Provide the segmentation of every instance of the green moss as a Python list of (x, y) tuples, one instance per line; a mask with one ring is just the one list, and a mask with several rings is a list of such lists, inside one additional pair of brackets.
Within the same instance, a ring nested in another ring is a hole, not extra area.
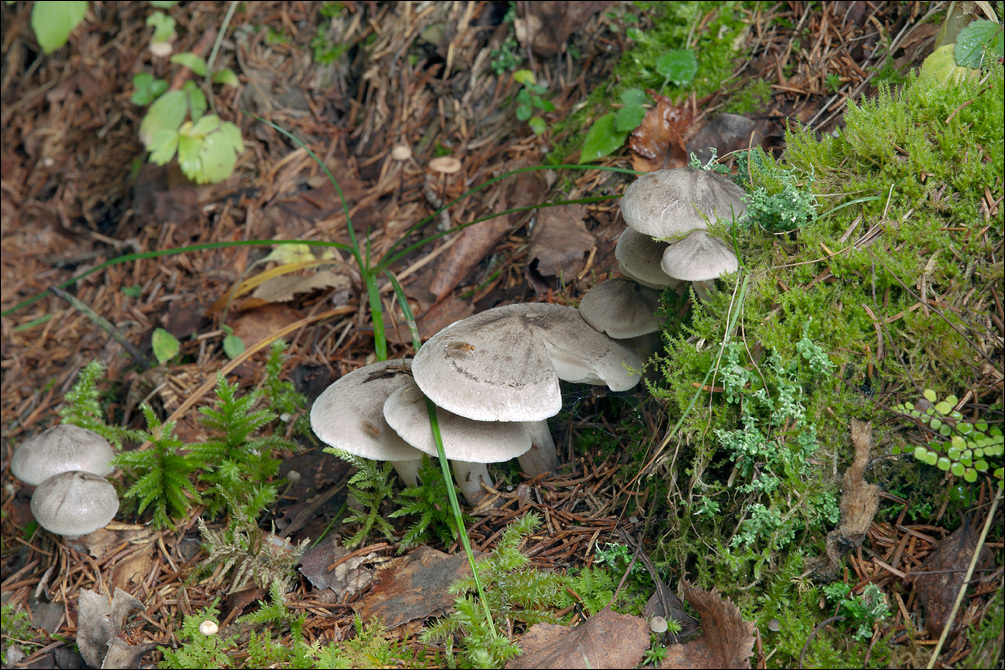
[(772, 89), (766, 80), (759, 78), (751, 81), (732, 95), (727, 103), (723, 105), (721, 112), (743, 115), (761, 111), (770, 103), (772, 95)]

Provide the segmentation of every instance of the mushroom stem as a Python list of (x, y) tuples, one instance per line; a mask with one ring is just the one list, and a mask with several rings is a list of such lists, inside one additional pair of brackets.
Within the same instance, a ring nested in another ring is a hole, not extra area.
[(699, 301), (705, 302), (708, 299), (709, 293), (714, 287), (715, 281), (714, 280), (702, 281), (696, 281), (692, 282), (692, 286)]
[(397, 473), (407, 487), (414, 487), (418, 486), (418, 469), (421, 463), (421, 458), (419, 459), (399, 460), (391, 461)]
[(451, 462), (458, 488), (470, 506), (475, 506), (487, 493), (480, 487), (483, 480), (487, 485), (492, 486), (493, 481), (488, 472), (487, 465), (483, 463), (464, 462), (455, 460)]
[(556, 447), (546, 420), (535, 422), (523, 422), (532, 443), (531, 449), (521, 455), (517, 459), (522, 470), (528, 475), (533, 477), (554, 471), (558, 465), (558, 459)]

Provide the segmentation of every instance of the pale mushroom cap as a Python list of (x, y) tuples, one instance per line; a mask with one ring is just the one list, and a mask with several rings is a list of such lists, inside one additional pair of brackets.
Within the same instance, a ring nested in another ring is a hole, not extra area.
[(69, 424), (60, 424), (24, 442), (12, 456), (11, 471), (14, 476), (29, 485), (38, 485), (54, 475), (69, 471), (84, 471), (103, 477), (112, 473), (114, 468), (111, 464), (114, 453), (108, 441), (93, 431)]
[[(437, 407), (436, 414), (447, 459), (473, 463), (490, 463), (503, 462), (521, 455), (531, 448), (531, 440), (524, 425), (518, 422), (487, 422), (468, 419)], [(383, 407), (385, 419), (401, 438), (417, 449), (432, 456), (437, 456), (424, 395), (416, 384), (412, 383), (398, 389), (389, 396)]]
[(429, 168), (437, 172), (445, 174), (453, 174), (460, 171), (462, 166), (460, 161), (454, 157), (446, 156), (442, 156), (430, 160), (428, 164)]
[(401, 461), (421, 458), (421, 454), (404, 442), (385, 422), (383, 412), (383, 405), (389, 395), (411, 381), (409, 359), (378, 362), (348, 373), (329, 386), (317, 399), (311, 409), (310, 420), (313, 431), (322, 442), (354, 455), (373, 460)]
[(595, 329), (615, 339), (626, 339), (636, 337), (657, 331), (659, 323), (655, 315), (659, 305), (660, 291), (643, 286), (630, 279), (622, 278), (615, 278), (601, 282), (589, 290), (582, 299), (579, 308), (581, 316)]
[(433, 336), (416, 354), (413, 370), (416, 383), (436, 405), (461, 416), (481, 421), (540, 421), (559, 412), (561, 405), (561, 393), (558, 380), (604, 384), (617, 391), (629, 389), (639, 381), (639, 375), (626, 371), (626, 365), (637, 369), (642, 364), (633, 352), (588, 325), (575, 308), (545, 303), (532, 303), (497, 307), (457, 322)]
[(397, 145), (392, 149), (391, 156), (394, 161), (406, 161), (410, 159), (412, 155), (411, 149), (406, 145)]
[(742, 199), (745, 191), (724, 176), (708, 171), (687, 167), (673, 169), (659, 170), (643, 175), (627, 188), (621, 200), (621, 210), (627, 225), (640, 233), (662, 239), (684, 234), (691, 230), (707, 228), (709, 222), (743, 215), (747, 206)]
[(542, 420), (559, 413), (562, 402), (559, 380), (537, 333), (547, 320), (543, 312), (554, 305), (535, 304), (497, 307), (456, 322), (435, 335), (421, 347), (414, 360), (413, 372), (417, 385), (436, 405), (461, 416), (482, 421), (511, 421)]
[(661, 266), (668, 275), (685, 281), (696, 282), (713, 280), (724, 274), (735, 272), (738, 268), (738, 260), (728, 246), (721, 240), (699, 230), (691, 233), (683, 239), (669, 246), (663, 255)]
[(626, 228), (620, 236), (615, 248), (615, 256), (619, 263), (619, 267), (626, 276), (650, 288), (669, 287), (673, 288), (679, 285), (678, 281), (666, 275), (661, 266), (662, 256), (668, 245), (666, 242), (657, 241), (630, 228)]
[(114, 486), (102, 477), (88, 472), (68, 471), (49, 478), (38, 486), (32, 496), (30, 506), (34, 517), (43, 528), (58, 535), (74, 537), (85, 535), (105, 526), (114, 518), (120, 504)]

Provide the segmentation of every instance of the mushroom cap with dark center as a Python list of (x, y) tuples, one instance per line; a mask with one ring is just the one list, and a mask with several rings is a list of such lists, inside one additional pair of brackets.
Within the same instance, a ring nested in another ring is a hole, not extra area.
[(622, 273), (641, 284), (653, 288), (669, 287), (676, 288), (681, 283), (665, 274), (660, 266), (663, 254), (669, 244), (665, 242), (654, 240), (649, 236), (637, 232), (630, 228), (626, 228), (620, 236), (615, 248), (615, 255)]
[(642, 234), (661, 239), (682, 235), (691, 230), (707, 228), (708, 223), (744, 214), (747, 206), (742, 199), (744, 191), (729, 179), (713, 172), (687, 167), (659, 170), (643, 175), (627, 188), (621, 200), (621, 210), (627, 225)]
[(660, 291), (643, 286), (630, 279), (622, 278), (614, 278), (602, 282), (593, 287), (583, 296), (579, 308), (581, 316), (595, 329), (615, 339), (629, 339), (657, 331), (659, 322), (656, 317), (656, 312), (659, 307)]
[(354, 455), (373, 460), (401, 461), (421, 458), (421, 454), (406, 443), (384, 421), (383, 406), (389, 395), (411, 381), (410, 359), (385, 361), (368, 365), (342, 376), (326, 389), (317, 399), (312, 407), (310, 417), (311, 427), (319, 439), (326, 444)]
[(91, 472), (101, 477), (111, 474), (115, 468), (110, 464), (115, 454), (107, 440), (93, 431), (69, 424), (59, 424), (24, 442), (12, 456), (11, 471), (14, 476), (29, 485), (38, 485), (50, 477), (62, 472), (73, 471)]
[[(531, 448), (531, 440), (523, 424), (518, 422), (477, 421), (459, 416), (437, 406), (436, 413), (446, 456), (451, 460), (475, 463), (490, 463), (503, 462), (519, 456)], [(416, 384), (411, 383), (398, 389), (389, 396), (383, 407), (385, 419), (401, 438), (417, 449), (432, 456), (438, 456), (432, 434), (424, 395)]]
[(43, 528), (59, 535), (73, 537), (85, 535), (105, 526), (114, 518), (120, 504), (114, 486), (102, 477), (88, 472), (67, 471), (48, 478), (38, 486), (32, 496), (30, 506), (34, 517)]
[(713, 237), (702, 231), (696, 230), (683, 239), (669, 246), (663, 255), (661, 266), (667, 275), (684, 281), (697, 282), (713, 280), (724, 274), (735, 272), (738, 268), (738, 260), (728, 246), (720, 239)]
[[(636, 368), (642, 364), (635, 354), (589, 326), (575, 308), (543, 303), (499, 306), (455, 323), (433, 336), (416, 354), (413, 370), (416, 383), (436, 405), (461, 416), (481, 421), (538, 421), (557, 414), (561, 407), (560, 379), (608, 384), (613, 390), (624, 390), (636, 384), (639, 376), (625, 372), (625, 364)], [(564, 376), (571, 369), (573, 377)]]

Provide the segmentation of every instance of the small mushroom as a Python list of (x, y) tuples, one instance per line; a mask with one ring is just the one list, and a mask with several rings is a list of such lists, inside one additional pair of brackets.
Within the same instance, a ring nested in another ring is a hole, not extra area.
[(627, 188), (621, 200), (621, 210), (627, 225), (639, 233), (660, 239), (677, 237), (695, 229), (706, 229), (709, 222), (734, 216), (739, 217), (745, 213), (744, 191), (729, 179), (713, 172), (687, 167), (659, 170), (643, 175)]
[(392, 159), (399, 162), (403, 162), (409, 160), (412, 156), (411, 149), (406, 145), (397, 145), (393, 147), (391, 154)]
[(456, 158), (449, 156), (441, 156), (431, 159), (428, 163), (428, 167), (434, 171), (443, 174), (454, 174), (460, 171), (462, 166), (461, 162)]
[(36, 486), (54, 475), (69, 471), (82, 471), (105, 477), (113, 472), (114, 468), (111, 464), (114, 453), (108, 441), (93, 431), (69, 424), (59, 424), (24, 442), (12, 456), (11, 471), (14, 476), (27, 484)]
[[(458, 486), (468, 503), (474, 506), (484, 494), (480, 482), (493, 485), (486, 464), (506, 461), (521, 455), (531, 449), (531, 440), (523, 424), (518, 422), (484, 422), (465, 418), (437, 407), (436, 414), (446, 457), (450, 460)], [(385, 420), (405, 442), (417, 449), (432, 456), (437, 455), (424, 396), (417, 385), (410, 383), (391, 393), (383, 407)]]
[(335, 448), (367, 459), (391, 461), (399, 475), (407, 486), (416, 486), (418, 466), (421, 462), (422, 453), (407, 444), (388, 426), (383, 414), (383, 405), (391, 393), (410, 382), (410, 359), (377, 362), (346, 374), (329, 386), (317, 399), (311, 409), (310, 420), (312, 429), (321, 441)]
[(32, 513), (39, 524), (48, 531), (72, 539), (91, 533), (105, 526), (114, 518), (120, 504), (114, 486), (102, 477), (88, 472), (66, 471), (48, 478), (38, 486), (32, 496), (30, 505)]
[(620, 270), (624, 276), (646, 287), (657, 289), (668, 287), (676, 290), (682, 283), (666, 275), (660, 267), (662, 256), (668, 245), (666, 242), (658, 241), (635, 231), (631, 228), (626, 228), (620, 236), (615, 248), (615, 256), (618, 261)]
[(714, 280), (724, 274), (735, 272), (738, 268), (738, 260), (728, 246), (721, 240), (711, 236), (701, 230), (695, 230), (682, 240), (669, 246), (663, 255), (661, 266), (668, 275), (680, 280), (692, 282), (697, 297), (701, 300), (706, 300), (710, 289), (714, 287)]
[(584, 320), (595, 329), (615, 339), (621, 340), (633, 338), (655, 332), (660, 326), (655, 314), (659, 307), (660, 291), (646, 287), (626, 278), (614, 278), (602, 282), (596, 285), (585, 294), (580, 302), (579, 311)]

